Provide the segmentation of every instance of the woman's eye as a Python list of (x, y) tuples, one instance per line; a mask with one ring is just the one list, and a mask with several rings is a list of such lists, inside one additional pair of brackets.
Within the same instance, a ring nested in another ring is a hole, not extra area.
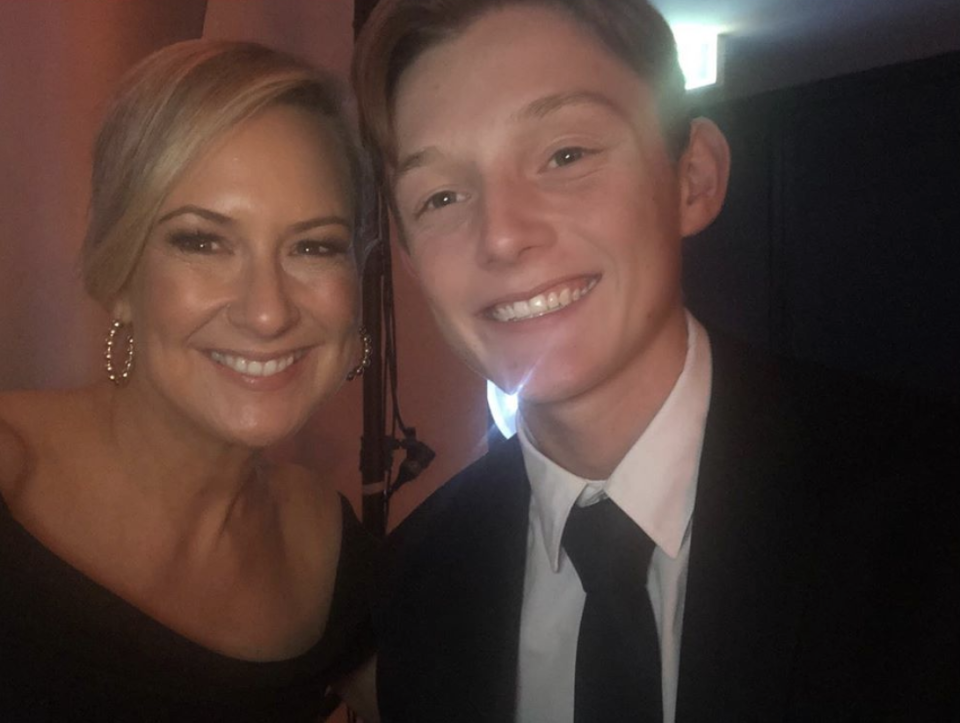
[(323, 256), (329, 254), (330, 250), (327, 244), (317, 241), (299, 241), (295, 247), (295, 252), (298, 254), (308, 256)]
[(334, 241), (304, 240), (296, 243), (294, 250), (294, 254), (311, 257), (322, 257), (335, 255), (344, 253), (349, 247), (349, 243), (345, 241)]
[(187, 253), (206, 254), (211, 254), (216, 252), (220, 249), (222, 240), (218, 235), (202, 232), (174, 232), (169, 238), (171, 244), (178, 249)]
[(582, 158), (586, 153), (585, 149), (577, 147), (570, 147), (561, 149), (553, 154), (550, 159), (549, 165), (556, 167), (562, 167), (574, 163)]

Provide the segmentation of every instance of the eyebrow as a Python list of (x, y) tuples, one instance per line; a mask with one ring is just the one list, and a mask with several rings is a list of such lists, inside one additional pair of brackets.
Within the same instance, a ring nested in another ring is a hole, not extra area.
[(346, 219), (338, 215), (329, 215), (325, 216), (320, 216), (293, 224), (288, 229), (294, 233), (301, 233), (316, 228), (332, 225), (342, 225), (348, 230), (352, 229), (352, 224)]
[(435, 146), (430, 146), (405, 156), (398, 165), (393, 176), (393, 182), (396, 183), (402, 176), (411, 171), (424, 166), (434, 157), (439, 157), (441, 154)]
[[(567, 107), (582, 105), (601, 106), (621, 117), (628, 120), (623, 109), (605, 95), (591, 91), (574, 91), (570, 92), (553, 94), (536, 99), (511, 115), (511, 121), (540, 120)], [(406, 173), (426, 165), (433, 159), (443, 155), (436, 146), (428, 146), (404, 157), (398, 164), (393, 177), (394, 184)]]
[(601, 106), (621, 117), (626, 117), (625, 111), (612, 100), (603, 94), (592, 91), (573, 91), (569, 92), (553, 94), (536, 99), (525, 106), (512, 116), (513, 120), (526, 120), (530, 119), (539, 120), (570, 106), (585, 105)]
[(230, 225), (234, 222), (230, 217), (202, 207), (188, 204), (177, 208), (169, 212), (156, 221), (158, 226), (176, 217), (189, 214), (198, 216), (213, 222), (223, 225)]
[[(195, 215), (223, 226), (231, 226), (236, 222), (229, 216), (201, 207), (189, 204), (177, 208), (167, 213), (158, 220), (157, 226), (182, 215)], [(342, 225), (348, 230), (352, 229), (352, 223), (343, 217), (335, 214), (316, 217), (295, 223), (290, 226), (288, 231), (292, 233), (301, 233), (312, 229), (330, 225)]]

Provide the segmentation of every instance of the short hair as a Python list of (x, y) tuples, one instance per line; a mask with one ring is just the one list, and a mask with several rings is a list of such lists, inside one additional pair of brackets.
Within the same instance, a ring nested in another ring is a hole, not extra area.
[(649, 84), (653, 90), (665, 143), (673, 159), (678, 159), (689, 142), (690, 120), (683, 74), (680, 68), (673, 34), (663, 17), (645, 0), (380, 0), (365, 24), (358, 40), (353, 69), (353, 82), (357, 97), (364, 136), (384, 171), (395, 169), (398, 160), (395, 134), (392, 126), (396, 89), (400, 77), (425, 51), (455, 37), (481, 16), (492, 10), (519, 5), (538, 6), (561, 11), (592, 32), (602, 44)]
[[(360, 218), (364, 180), (362, 156), (344, 110), (343, 97), (335, 80), (299, 58), (253, 43), (224, 41), (194, 40), (170, 45), (147, 57), (125, 75), (110, 104), (94, 145), (91, 196), (88, 225), (81, 253), (81, 271), (88, 294), (105, 305), (121, 293), (134, 271), (163, 202), (183, 173), (222, 135), (259, 112), (273, 106), (292, 106), (316, 115), (319, 126), (332, 131), (350, 173), (348, 189), (356, 218)], [(355, 223), (354, 238), (360, 233)]]

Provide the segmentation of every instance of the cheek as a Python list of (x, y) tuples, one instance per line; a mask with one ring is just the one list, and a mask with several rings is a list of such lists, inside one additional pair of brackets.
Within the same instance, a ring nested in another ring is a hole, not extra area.
[(475, 315), (479, 302), (475, 290), (471, 291), (474, 274), (469, 267), (464, 265), (464, 259), (454, 254), (419, 254), (411, 260), (410, 265), (425, 296), (435, 321), (446, 341), (469, 366), (476, 368), (475, 359), (479, 345), (478, 332), (474, 327)]
[(356, 325), (359, 314), (360, 300), (359, 285), (355, 271), (345, 271), (334, 273), (315, 280), (304, 289), (303, 304), (312, 310), (312, 315), (332, 331), (336, 330), (345, 333), (352, 330)]
[(464, 272), (460, 263), (448, 254), (432, 254), (416, 263), (416, 276), (423, 292), (426, 297), (437, 320), (444, 327), (456, 326), (458, 318), (469, 310), (467, 298), (465, 294), (470, 277)]
[(661, 189), (627, 176), (601, 194), (591, 198), (578, 209), (598, 244), (602, 245), (620, 264), (631, 259), (641, 268), (658, 265), (665, 259), (679, 254), (679, 225), (678, 210), (668, 189)]
[(175, 274), (160, 264), (154, 264), (144, 268), (135, 283), (132, 314), (135, 328), (140, 327), (141, 335), (158, 336), (167, 331), (187, 331), (200, 325), (223, 303), (225, 296), (223, 282), (196, 268), (178, 268)]

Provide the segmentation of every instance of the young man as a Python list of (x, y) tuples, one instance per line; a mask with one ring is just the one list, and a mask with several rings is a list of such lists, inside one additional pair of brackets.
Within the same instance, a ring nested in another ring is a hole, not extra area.
[(364, 126), (381, 162), (404, 247), (447, 339), (471, 367), (503, 388), (521, 392), (521, 432), (446, 484), (399, 529), (379, 664), (381, 708), (386, 721), (694, 721), (957, 720), (960, 715), (960, 535), (953, 534), (960, 423), (952, 410), (934, 410), (858, 381), (766, 360), (706, 330), (684, 310), (680, 285), (680, 240), (705, 228), (722, 208), (729, 163), (727, 144), (713, 123), (688, 120), (672, 36), (661, 17), (642, 0), (381, 0), (359, 42), (355, 78)]

